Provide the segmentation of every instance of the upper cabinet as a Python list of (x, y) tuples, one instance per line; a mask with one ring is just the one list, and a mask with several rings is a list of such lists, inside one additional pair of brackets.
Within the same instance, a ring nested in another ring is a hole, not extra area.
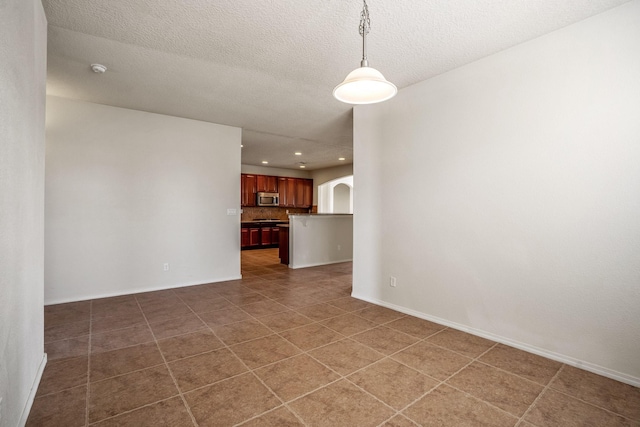
[(311, 179), (245, 174), (241, 174), (241, 205), (248, 207), (256, 206), (256, 192), (275, 192), (279, 193), (279, 207), (311, 208), (313, 200), (313, 180)]
[(241, 174), (241, 206), (248, 206), (246, 207), (256, 206), (257, 179), (257, 175)]
[(256, 192), (270, 192), (274, 193), (278, 192), (278, 177), (274, 176), (257, 175), (257, 187)]

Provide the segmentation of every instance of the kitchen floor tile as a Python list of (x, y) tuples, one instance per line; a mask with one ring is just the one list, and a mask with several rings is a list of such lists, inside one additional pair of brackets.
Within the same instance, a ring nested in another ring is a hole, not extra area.
[(451, 378), (447, 380), (447, 384), (459, 389), (508, 412), (518, 417), (522, 416), (543, 390), (543, 386), (529, 381), (512, 374), (478, 362), (474, 362)]
[(230, 348), (251, 370), (299, 354), (300, 350), (284, 339), (276, 335), (272, 335), (235, 345)]
[(170, 369), (177, 381), (181, 391), (185, 392), (226, 379), (239, 374), (247, 370), (240, 360), (227, 349), (223, 348), (191, 357), (179, 360), (169, 363)]
[(544, 393), (525, 417), (526, 420), (536, 425), (541, 426), (573, 427), (592, 426), (633, 426), (638, 424), (614, 414), (554, 390), (548, 389)]
[(192, 300), (188, 299), (188, 300), (183, 299), (183, 302), (189, 306), (195, 313), (202, 313), (232, 308), (236, 306), (224, 297), (213, 297), (211, 298), (201, 298)]
[(198, 314), (201, 320), (211, 327), (215, 327), (252, 319), (250, 315), (237, 307), (232, 307), (223, 309), (205, 312)]
[(224, 342), (228, 345), (231, 345), (255, 339), (272, 334), (273, 332), (262, 324), (255, 320), (248, 320), (216, 327), (213, 328), (216, 335)]
[(342, 426), (357, 426), (361, 427), (376, 426), (392, 416), (394, 411), (371, 396), (347, 381), (341, 380), (290, 403), (289, 407), (299, 415), (307, 424), (320, 427), (325, 426), (329, 427)]
[(402, 415), (397, 415), (390, 420), (383, 424), (382, 427), (420, 427), (416, 423), (410, 420), (404, 416)]
[(258, 302), (244, 305), (240, 306), (244, 311), (255, 317), (265, 316), (268, 315), (285, 312), (290, 310), (289, 308), (278, 303), (274, 301), (268, 300)]
[(174, 397), (167, 400), (161, 401), (112, 418), (91, 425), (97, 427), (112, 427), (135, 426), (172, 427), (193, 427), (193, 423), (190, 415), (181, 398), (179, 397)]
[(312, 323), (312, 320), (294, 311), (289, 311), (261, 317), (258, 320), (274, 331), (278, 332), (306, 325)]
[(635, 387), (576, 368), (565, 365), (562, 370), (551, 384), (551, 388), (571, 395), (592, 404), (622, 415), (633, 420), (640, 421), (640, 388)]
[(102, 333), (93, 333), (91, 341), (91, 353), (100, 353), (154, 341), (154, 338), (149, 328), (146, 324), (140, 324), (133, 327), (104, 332)]
[(130, 316), (140, 314), (141, 311), (137, 301), (134, 296), (120, 296), (122, 297), (105, 298), (92, 301), (92, 310), (91, 315), (94, 320), (103, 317), (113, 317)]
[(330, 301), (329, 304), (345, 311), (350, 312), (362, 310), (366, 308), (372, 307), (375, 305), (349, 296), (343, 298)]
[(298, 347), (305, 351), (325, 345), (343, 338), (344, 336), (324, 326), (317, 324), (309, 324), (311, 325), (303, 326), (298, 328), (285, 331), (279, 334), (288, 340)]
[(338, 316), (321, 322), (321, 324), (345, 336), (350, 336), (374, 328), (378, 324), (353, 314), (346, 314), (344, 315)]
[(90, 381), (93, 382), (102, 380), (111, 377), (165, 363), (155, 342), (151, 342), (121, 349), (100, 353), (95, 353), (90, 356)]
[(421, 342), (392, 356), (392, 358), (433, 378), (440, 380), (445, 380), (471, 362), (472, 359), (442, 348), (434, 346), (426, 342)]
[(90, 331), (90, 322), (86, 319), (85, 321), (57, 324), (50, 326), (45, 326), (44, 335), (44, 339), (45, 343), (89, 335)]
[(345, 339), (313, 350), (309, 354), (330, 368), (342, 375), (348, 375), (355, 371), (371, 364), (379, 360), (384, 356), (368, 347), (349, 339)]
[(36, 395), (40, 396), (82, 385), (86, 385), (88, 372), (88, 356), (64, 359), (49, 361), (46, 366), (44, 371)]
[(265, 383), (269, 387), (285, 402), (289, 401), (338, 379), (339, 376), (307, 355), (299, 355), (259, 369), (255, 372)]
[(89, 422), (91, 423), (129, 411), (177, 395), (178, 391), (165, 365), (161, 365), (96, 382), (90, 384), (89, 403)]
[(390, 322), (384, 325), (391, 329), (397, 330), (420, 339), (422, 339), (434, 334), (446, 328), (445, 326), (415, 317), (407, 316)]
[(290, 411), (284, 407), (280, 407), (267, 413), (240, 425), (243, 427), (302, 427), (305, 425)]
[(150, 326), (156, 339), (158, 340), (188, 333), (196, 331), (207, 327), (199, 317), (192, 313), (188, 314), (188, 315), (175, 318), (158, 322), (150, 323)]
[(347, 312), (330, 304), (323, 303), (321, 304), (316, 304), (296, 309), (296, 311), (309, 318), (313, 320), (318, 321), (324, 320), (329, 318), (345, 314)]
[(514, 427), (519, 419), (461, 392), (445, 385), (441, 385), (405, 410), (403, 414), (423, 426), (429, 426), (456, 427), (460, 426), (487, 427)]
[(77, 427), (84, 426), (86, 421), (86, 404), (87, 386), (82, 386), (50, 394), (35, 398), (25, 427), (57, 427), (61, 426), (70, 427)]
[(479, 356), (497, 343), (495, 342), (460, 331), (449, 328), (427, 338), (427, 342), (440, 346), (459, 353), (470, 358), (474, 358)]
[(403, 408), (439, 384), (437, 381), (424, 375), (393, 360), (389, 359), (385, 359), (361, 370), (348, 377), (348, 379), (389, 405), (399, 410)]
[(199, 426), (203, 427), (212, 426), (220, 427), (225, 426), (230, 426), (240, 423), (281, 405), (281, 402), (250, 373), (247, 373), (185, 394), (185, 398)]
[(131, 313), (125, 315), (104, 317), (97, 318), (92, 320), (91, 329), (91, 333), (98, 333), (131, 327), (141, 324), (146, 324), (146, 320), (143, 315), (141, 310), (137, 312)]
[(352, 338), (359, 342), (372, 348), (373, 349), (386, 355), (390, 355), (418, 342), (417, 338), (410, 336), (398, 331), (390, 329), (384, 326), (381, 326), (353, 336)]
[(176, 336), (158, 341), (158, 345), (166, 360), (169, 362), (180, 359), (221, 348), (225, 345), (208, 329), (204, 329), (192, 333)]
[(80, 337), (56, 341), (48, 343), (45, 343), (44, 347), (49, 361), (85, 356), (88, 354), (89, 346), (89, 335)]
[(488, 352), (479, 358), (480, 361), (515, 374), (535, 382), (545, 385), (551, 380), (563, 364), (511, 347), (502, 344), (498, 344)]
[(79, 302), (75, 302), (62, 304), (50, 305), (44, 307), (44, 321), (45, 327), (51, 327), (62, 324), (86, 321), (90, 320), (91, 305), (91, 301), (81, 301)]
[(386, 323), (405, 317), (406, 315), (397, 311), (389, 309), (385, 307), (377, 306), (372, 306), (356, 312), (354, 313), (359, 316), (378, 324), (382, 324)]

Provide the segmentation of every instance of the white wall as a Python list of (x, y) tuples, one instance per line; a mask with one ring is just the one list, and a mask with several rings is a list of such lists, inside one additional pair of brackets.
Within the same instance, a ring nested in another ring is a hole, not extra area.
[(296, 215), (291, 214), (289, 218), (290, 222), (289, 237), (289, 267), (293, 269), (351, 261), (353, 256), (353, 215), (310, 215), (306, 214)]
[(318, 206), (318, 195), (320, 191), (318, 187), (323, 184), (335, 179), (353, 175), (353, 164), (348, 164), (339, 166), (311, 171), (311, 177), (314, 181), (314, 187), (313, 204)]
[[(48, 96), (47, 117), (45, 283), (45, 300), (47, 304), (240, 278), (239, 206), (240, 202), (240, 151), (241, 129), (232, 127)], [(238, 215), (227, 216), (227, 208), (237, 208)], [(169, 263), (170, 271), (163, 271), (163, 263)]]
[[(355, 187), (354, 295), (558, 359), (640, 386), (640, 166), (640, 1), (636, 1), (400, 91), (396, 98), (380, 105), (356, 107), (354, 117)], [(390, 275), (397, 276), (397, 288), (388, 287)]]
[(44, 127), (46, 64), (46, 20), (41, 2), (37, 0), (9, 0), (3, 2), (0, 10), (0, 114), (0, 426), (18, 426), (26, 421), (46, 360), (44, 348), (43, 286), (44, 244)]

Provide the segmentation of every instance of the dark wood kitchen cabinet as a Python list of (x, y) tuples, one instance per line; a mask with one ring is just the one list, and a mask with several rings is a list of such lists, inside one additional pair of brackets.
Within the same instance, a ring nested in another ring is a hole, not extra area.
[(260, 245), (261, 241), (261, 237), (260, 228), (249, 228), (249, 246), (256, 246)]
[(278, 227), (272, 227), (271, 230), (271, 245), (278, 245), (279, 243), (279, 234), (280, 228)]
[(279, 177), (278, 180), (279, 198), (279, 207), (295, 207), (296, 185), (296, 178), (283, 177)]
[(241, 248), (247, 247), (250, 246), (250, 235), (249, 237), (250, 229), (248, 228), (241, 228)]
[(260, 230), (261, 237), (260, 241), (262, 246), (266, 246), (271, 245), (271, 236), (272, 234), (271, 227), (262, 227)]
[(313, 180), (309, 179), (297, 179), (296, 188), (295, 207), (305, 208), (309, 208), (312, 206), (313, 198)]
[(250, 207), (256, 206), (257, 179), (256, 175), (245, 174), (241, 174), (241, 206), (245, 206)]
[(256, 184), (256, 191), (259, 192), (274, 192), (272, 193), (278, 192), (278, 178), (275, 176), (257, 175)]

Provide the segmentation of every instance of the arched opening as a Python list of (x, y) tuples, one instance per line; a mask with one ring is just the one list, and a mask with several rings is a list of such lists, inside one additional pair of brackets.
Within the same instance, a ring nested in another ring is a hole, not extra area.
[(340, 213), (353, 214), (353, 175), (333, 180), (318, 186), (318, 213)]

